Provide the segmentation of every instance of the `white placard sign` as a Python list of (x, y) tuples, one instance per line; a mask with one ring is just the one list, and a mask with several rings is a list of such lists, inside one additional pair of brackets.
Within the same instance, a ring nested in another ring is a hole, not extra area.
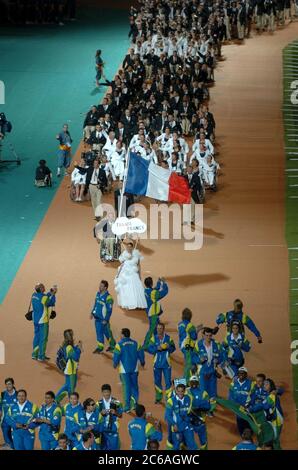
[(120, 236), (125, 234), (126, 233), (132, 234), (135, 233), (142, 233), (146, 232), (147, 228), (146, 224), (141, 220), (137, 218), (127, 219), (129, 218), (123, 217), (118, 217), (112, 226), (112, 231), (115, 235)]

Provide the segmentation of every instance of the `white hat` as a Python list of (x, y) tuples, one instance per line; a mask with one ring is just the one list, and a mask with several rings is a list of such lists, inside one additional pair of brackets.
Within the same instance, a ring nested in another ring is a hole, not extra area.
[(199, 382), (199, 380), (198, 376), (194, 375), (190, 377), (189, 381), (191, 382), (191, 381), (195, 382)]
[(243, 372), (247, 373), (248, 371), (246, 367), (240, 367), (238, 370), (238, 372)]

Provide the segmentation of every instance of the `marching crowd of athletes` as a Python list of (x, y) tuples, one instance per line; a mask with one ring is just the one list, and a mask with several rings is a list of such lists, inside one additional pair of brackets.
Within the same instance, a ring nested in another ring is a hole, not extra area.
[[(114, 450), (120, 448), (119, 427), (123, 413), (135, 413), (128, 426), (132, 449), (159, 448), (163, 435), (160, 423), (151, 419), (140, 402), (138, 380), (138, 365), (144, 366), (147, 353), (154, 357), (153, 373), (156, 403), (166, 402), (165, 421), (167, 425), (167, 448), (178, 450), (183, 447), (188, 449), (207, 448), (207, 421), (213, 417), (217, 404), (217, 384), (223, 374), (231, 380), (228, 398), (238, 411), (236, 423), (241, 439), (235, 449), (257, 449), (257, 444), (253, 440), (251, 423), (244, 418), (260, 412), (272, 431), (272, 440), (264, 442), (265, 448), (278, 448), (283, 421), (280, 397), (282, 391), (276, 387), (272, 379), (261, 373), (251, 380), (245, 367), (245, 355), (252, 348), (244, 329), (249, 328), (261, 344), (262, 338), (254, 323), (243, 311), (243, 304), (238, 298), (230, 312), (218, 314), (216, 328), (196, 327), (192, 322), (192, 311), (184, 308), (178, 328), (179, 345), (168, 335), (160, 318), (162, 311), (160, 300), (169, 293), (167, 283), (161, 278), (155, 286), (151, 278), (146, 278), (144, 288), (147, 302), (148, 328), (143, 344), (139, 344), (132, 338), (129, 328), (122, 329), (121, 338), (114, 338), (111, 326), (113, 300), (106, 281), (101, 281), (91, 314), (95, 327), (97, 342), (95, 353), (101, 355), (107, 338), (109, 351), (113, 356), (113, 367), (118, 368), (123, 390), (122, 402), (113, 396), (109, 383), (99, 384), (102, 396), (95, 390), (95, 398), (85, 397), (81, 400), (76, 390), (82, 343), (76, 343), (72, 329), (65, 330), (62, 344), (57, 353), (57, 366), (63, 371), (65, 381), (59, 391), (46, 391), (42, 406), (34, 404), (26, 392), (11, 378), (5, 379), (5, 389), (1, 395), (1, 426), (6, 447), (18, 450), (34, 448), (36, 429), (39, 429), (39, 440), (43, 449)], [(197, 134), (197, 158), (206, 158), (206, 137), (213, 134), (212, 117), (203, 102), (208, 95), (207, 82), (212, 80), (213, 58), (220, 55), (220, 42), (249, 35), (251, 25), (255, 20), (259, 33), (273, 23), (282, 25), (296, 15), (296, 2), (264, 0), (254, 2), (164, 1), (140, 1), (140, 11), (131, 10), (130, 23), (134, 49), (126, 58), (126, 71), (114, 80), (113, 98), (117, 104), (114, 108), (118, 138), (125, 133), (132, 138), (132, 120), (137, 125), (134, 146), (146, 158), (153, 158), (151, 149), (145, 142), (146, 123), (160, 110), (159, 120), (154, 120), (155, 131), (170, 145), (170, 165), (177, 170), (179, 159), (184, 162), (180, 134)], [(50, 317), (54, 318), (53, 310), (56, 300), (56, 286), (47, 293), (43, 284), (38, 284), (32, 297), (32, 319), (34, 326), (32, 360), (43, 362), (48, 360), (46, 354)], [(184, 376), (173, 381), (170, 358), (178, 346), (184, 358)], [(129, 89), (137, 86), (144, 103), (137, 103), (138, 109), (137, 118), (133, 119), (136, 103), (130, 105)], [(190, 71), (187, 64), (174, 50), (178, 40), (187, 46), (186, 56), (191, 63)], [(102, 124), (107, 126), (106, 114), (92, 124), (95, 129), (85, 129), (92, 132), (102, 132)], [(68, 167), (70, 158), (67, 142), (61, 141), (63, 165)], [(154, 48), (150, 64), (150, 53), (146, 54), (146, 64), (142, 68), (141, 51), (146, 41), (149, 48)], [(214, 339), (218, 326), (226, 324), (227, 334), (220, 343)], [(171, 45), (174, 65), (171, 69), (164, 50)], [(109, 139), (116, 149), (117, 140), (111, 129)], [(124, 115), (119, 117), (119, 103), (125, 103)], [(143, 76), (150, 81), (156, 73), (155, 83), (143, 83)], [(195, 109), (189, 106), (190, 97), (197, 104)], [(171, 97), (167, 92), (167, 83), (171, 86)], [(179, 154), (173, 156), (175, 143)], [(195, 157), (196, 173), (200, 167)], [(158, 66), (153, 60), (158, 54)], [(172, 68), (178, 71), (171, 77)], [(91, 146), (101, 144), (90, 141)], [(192, 32), (187, 36), (190, 25)]]
[[(1, 426), (6, 447), (18, 450), (30, 450), (34, 448), (36, 427), (39, 429), (39, 438), (42, 449), (88, 450), (92, 449), (115, 450), (120, 449), (119, 427), (123, 413), (135, 414), (127, 426), (132, 450), (158, 449), (163, 438), (161, 423), (151, 418), (140, 401), (138, 380), (139, 374), (138, 369), (145, 366), (146, 354), (153, 355), (153, 374), (156, 405), (164, 401), (166, 409), (164, 418), (167, 425), (166, 448), (176, 450), (183, 448), (191, 450), (207, 448), (207, 419), (213, 417), (217, 404), (217, 382), (223, 375), (230, 380), (228, 402), (240, 407), (245, 413), (237, 414), (236, 425), (242, 439), (234, 448), (257, 450), (258, 444), (253, 441), (251, 425), (245, 414), (251, 418), (256, 413), (262, 413), (263, 419), (272, 428), (272, 440), (263, 442), (265, 448), (276, 449), (280, 448), (279, 440), (283, 422), (283, 417), (280, 401), (281, 390), (277, 388), (272, 380), (262, 373), (251, 379), (245, 366), (245, 355), (252, 347), (246, 336), (247, 327), (255, 336), (258, 343), (262, 343), (261, 335), (251, 318), (243, 312), (243, 305), (240, 299), (234, 300), (233, 309), (216, 317), (216, 327), (195, 326), (192, 322), (192, 311), (185, 307), (178, 325), (178, 346), (166, 331), (165, 324), (160, 321), (163, 310), (160, 302), (169, 292), (167, 283), (161, 277), (154, 286), (152, 277), (147, 277), (144, 282), (144, 291), (147, 302), (148, 330), (141, 345), (134, 340), (128, 327), (121, 330), (121, 338), (114, 339), (111, 326), (111, 318), (113, 311), (113, 298), (108, 290), (108, 282), (102, 279), (90, 314), (94, 323), (97, 341), (95, 353), (101, 355), (107, 342), (107, 351), (113, 355), (113, 367), (118, 370), (122, 386), (123, 397), (121, 401), (113, 396), (111, 386), (107, 383), (101, 386), (101, 397), (86, 397), (81, 401), (76, 389), (82, 346), (80, 340), (76, 345), (73, 330), (64, 330), (64, 340), (57, 353), (57, 365), (64, 373), (65, 383), (56, 393), (50, 390), (45, 393), (44, 402), (40, 407), (32, 403), (25, 390), (16, 387), (13, 377), (5, 380), (5, 389), (1, 395)], [(53, 287), (47, 293), (43, 284), (38, 284), (32, 296), (32, 317), (34, 332), (32, 359), (43, 362), (49, 360), (46, 354), (50, 318), (54, 318), (53, 312), (56, 302), (57, 287)], [(176, 350), (177, 345), (184, 357), (184, 376), (179, 378), (172, 378), (171, 356)], [(213, 339), (222, 325), (226, 326), (226, 334), (221, 343)], [(64, 423), (62, 435), (62, 416)]]

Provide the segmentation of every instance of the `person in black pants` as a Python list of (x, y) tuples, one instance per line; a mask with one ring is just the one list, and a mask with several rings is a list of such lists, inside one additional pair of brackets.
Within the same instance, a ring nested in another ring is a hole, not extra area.
[(130, 206), (134, 204), (134, 197), (132, 194), (124, 193), (121, 214), (119, 214), (121, 194), (123, 182), (119, 180), (118, 187), (114, 192), (114, 196), (115, 210), (117, 217), (126, 216), (127, 218)]

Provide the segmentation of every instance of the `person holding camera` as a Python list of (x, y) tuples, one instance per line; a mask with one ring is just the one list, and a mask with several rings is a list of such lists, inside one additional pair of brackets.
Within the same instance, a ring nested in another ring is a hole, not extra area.
[(86, 428), (82, 430), (84, 432), (81, 434), (91, 431), (94, 436), (94, 440), (97, 450), (99, 450), (101, 446), (102, 433), (103, 427), (103, 419), (96, 403), (92, 398), (87, 398), (83, 403), (83, 407), (85, 414), (85, 418), (87, 426)]
[(39, 424), (39, 438), (41, 445), (42, 450), (52, 450), (56, 448), (58, 441), (57, 442), (58, 434), (60, 429), (62, 414), (61, 408), (57, 404), (55, 401), (55, 395), (53, 391), (49, 391), (45, 393), (45, 403), (40, 407), (38, 412), (38, 416), (35, 420), (36, 423)]
[(76, 346), (75, 343), (73, 330), (69, 329), (64, 331), (64, 340), (62, 346), (64, 352), (65, 364), (64, 374), (65, 378), (65, 383), (56, 394), (56, 400), (59, 404), (67, 395), (69, 396), (74, 393), (77, 383), (77, 379), (78, 367), (81, 354), (82, 350), (82, 343), (80, 340)]
[(14, 450), (34, 450), (35, 434), (35, 429), (37, 425), (35, 421), (38, 415), (38, 409), (37, 405), (27, 400), (27, 392), (21, 388), (17, 393), (17, 402), (12, 404), (8, 410), (6, 418), (7, 423), (12, 429), (12, 435), (14, 447)]
[(166, 406), (165, 419), (170, 430), (170, 437), (167, 442), (171, 442), (172, 450), (179, 450), (182, 444), (186, 445), (187, 450), (197, 450), (197, 445), (194, 438), (194, 428), (191, 422), (191, 414), (190, 412), (192, 403), (192, 399), (189, 394), (186, 393), (186, 386), (180, 382), (175, 388), (175, 390), (167, 401)]
[(204, 327), (202, 331), (202, 339), (196, 341), (194, 351), (194, 361), (198, 368), (199, 372), (199, 378), (202, 390), (208, 393), (210, 399), (215, 399), (217, 395), (217, 381), (221, 376), (217, 369), (223, 363), (225, 358), (221, 345), (213, 339), (213, 333), (218, 330), (207, 327)]
[(160, 421), (155, 420), (153, 425), (148, 420), (150, 414), (146, 412), (145, 407), (140, 404), (136, 404), (136, 417), (128, 423), (128, 429), (131, 441), (131, 450), (146, 450), (149, 441), (153, 440), (162, 441), (162, 430)]
[(189, 389), (188, 387), (187, 392), (192, 399), (191, 410), (191, 422), (194, 428), (194, 432), (198, 435), (201, 445), (200, 450), (207, 450), (207, 438), (206, 417), (206, 413), (215, 407), (215, 401), (212, 405), (207, 392), (202, 390), (199, 385), (199, 381), (198, 376), (194, 375), (190, 378), (189, 385)]
[(111, 295), (109, 294), (108, 289), (109, 284), (106, 280), (102, 280), (99, 285), (99, 289), (96, 295), (95, 302), (91, 313), (89, 318), (95, 320), (95, 325), (97, 342), (97, 346), (93, 353), (96, 354), (100, 354), (104, 349), (104, 338), (106, 337), (109, 343), (108, 351), (113, 351), (115, 346), (115, 340), (114, 340), (110, 325), (110, 319), (112, 314), (113, 306), (114, 301)]
[(121, 402), (112, 396), (112, 390), (110, 384), (105, 384), (101, 386), (102, 398), (98, 402), (98, 408), (99, 412), (103, 419), (102, 426), (102, 433), (101, 450), (119, 450), (120, 446), (119, 431), (119, 419), (122, 418), (122, 413), (123, 411)]
[(153, 369), (154, 373), (155, 395), (155, 403), (161, 403), (163, 395), (162, 380), (162, 374), (164, 375), (165, 387), (165, 393), (167, 397), (171, 391), (171, 375), (172, 369), (170, 361), (170, 356), (176, 349), (174, 341), (170, 337), (169, 335), (165, 334), (165, 325), (162, 323), (158, 323), (157, 328), (157, 334), (152, 335), (147, 351), (154, 356), (154, 367)]
[(156, 328), (159, 321), (159, 317), (163, 312), (162, 308), (160, 304), (160, 300), (164, 298), (168, 293), (168, 285), (164, 278), (159, 278), (155, 287), (153, 287), (153, 281), (152, 277), (147, 277), (144, 281), (145, 287), (144, 292), (147, 304), (146, 311), (147, 316), (149, 321), (149, 329), (146, 335), (144, 342), (144, 348), (146, 349), (148, 346), (152, 335), (156, 334)]
[(46, 350), (49, 332), (49, 322), (50, 318), (55, 318), (56, 315), (54, 311), (50, 312), (51, 308), (55, 306), (56, 301), (57, 285), (53, 286), (48, 293), (45, 294), (45, 288), (44, 284), (40, 283), (35, 286), (35, 291), (32, 295), (31, 302), (33, 310), (32, 314), (32, 318), (34, 326), (34, 331), (33, 346), (32, 359), (43, 362), (50, 359), (46, 355)]

